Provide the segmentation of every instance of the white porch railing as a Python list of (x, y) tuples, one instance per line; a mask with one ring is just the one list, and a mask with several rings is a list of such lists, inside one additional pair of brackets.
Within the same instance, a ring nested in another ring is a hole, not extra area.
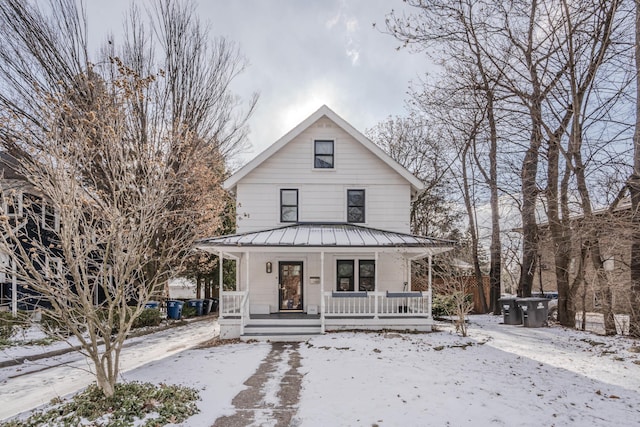
[(328, 317), (337, 316), (346, 316), (363, 317), (367, 316), (380, 317), (390, 316), (397, 317), (431, 316), (431, 300), (429, 292), (324, 292), (324, 310), (323, 315)]
[(240, 318), (240, 334), (244, 333), (244, 328), (249, 319), (249, 294), (245, 291), (223, 291), (221, 294), (221, 302), (219, 316), (220, 318), (229, 317), (231, 316)]

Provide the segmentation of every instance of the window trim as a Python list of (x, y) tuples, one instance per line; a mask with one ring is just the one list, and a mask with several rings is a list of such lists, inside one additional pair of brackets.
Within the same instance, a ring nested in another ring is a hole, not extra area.
[[(41, 225), (42, 229), (55, 232), (58, 232), (60, 228), (60, 214), (58, 210), (50, 204), (49, 204), (44, 201), (43, 200), (41, 210)], [(47, 206), (53, 208), (53, 213), (54, 227), (52, 228), (47, 225), (46, 217), (47, 213)]]
[[(347, 188), (346, 193), (346, 223), (362, 224), (366, 223), (367, 218), (366, 211), (367, 211), (366, 204), (367, 197), (366, 196), (366, 188)], [(349, 221), (349, 207), (362, 207), (362, 221)], [(354, 191), (362, 191), (362, 205), (357, 205), (351, 206), (349, 202), (349, 198), (350, 192)]]
[[(373, 290), (368, 290), (367, 292), (376, 292), (376, 283), (377, 267), (375, 259), (365, 258), (353, 258), (349, 259), (339, 258), (336, 261), (336, 275), (335, 290), (338, 292), (365, 292), (361, 287), (361, 275), (360, 275), (362, 263), (373, 264), (373, 276), (369, 277), (373, 280)], [(350, 289), (342, 290), (340, 287), (340, 278), (339, 267), (340, 263), (349, 263), (352, 267), (352, 273), (350, 285)]]
[[(336, 139), (313, 139), (313, 156), (312, 160), (313, 164), (313, 170), (323, 171), (332, 171), (336, 169)], [(330, 155), (326, 154), (317, 154), (317, 147), (316, 142), (331, 142), (332, 149)], [(317, 156), (331, 156), (332, 161), (330, 167), (322, 167), (316, 165), (316, 160)]]
[[(280, 223), (295, 223), (299, 222), (299, 209), (300, 205), (299, 194), (299, 190), (296, 188), (280, 188)], [(295, 205), (287, 205), (283, 204), (283, 191), (295, 191), (296, 203)], [(290, 220), (285, 220), (283, 217), (283, 207), (293, 207), (295, 206), (296, 210), (296, 219), (292, 221)]]
[[(21, 218), (23, 215), (23, 193), (20, 191), (16, 191), (15, 194), (2, 194), (2, 208), (5, 215), (10, 218)], [(13, 199), (17, 197), (17, 212), (9, 213), (8, 208), (9, 204), (8, 199)], [(9, 190), (8, 193), (12, 193), (12, 190)]]
[[(356, 280), (356, 276), (355, 261), (357, 260), (351, 259), (336, 259), (336, 291), (341, 292), (351, 292), (355, 290)], [(351, 276), (340, 276), (340, 263), (351, 264), (352, 272)], [(347, 289), (341, 289), (340, 283), (342, 278), (346, 278), (350, 278), (349, 285)]]
[[(51, 257), (47, 255), (45, 261), (45, 277), (48, 279), (62, 279), (62, 257)], [(55, 267), (51, 268), (51, 264), (54, 263)]]

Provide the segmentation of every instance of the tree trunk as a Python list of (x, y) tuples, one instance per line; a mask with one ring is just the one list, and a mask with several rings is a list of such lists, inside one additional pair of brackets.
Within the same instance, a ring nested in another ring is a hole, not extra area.
[(634, 337), (640, 338), (640, 0), (636, 0), (635, 47), (636, 83), (636, 119), (634, 136), (633, 140), (634, 144), (634, 169), (633, 174), (629, 180), (629, 186), (631, 197), (632, 208), (631, 225), (633, 230), (631, 239), (630, 258), (631, 281), (630, 288), (630, 335)]
[(474, 267), (474, 273), (476, 280), (476, 284), (482, 309), (482, 313), (486, 313), (488, 310), (485, 294), (483, 280), (479, 262), (478, 245), (478, 236), (475, 219), (475, 214), (472, 203), (472, 197), (470, 193), (470, 185), (467, 170), (466, 163), (468, 152), (471, 147), (470, 141), (464, 148), (461, 154), (462, 164), (463, 193), (465, 206), (467, 211), (469, 230), (471, 238), (473, 263)]

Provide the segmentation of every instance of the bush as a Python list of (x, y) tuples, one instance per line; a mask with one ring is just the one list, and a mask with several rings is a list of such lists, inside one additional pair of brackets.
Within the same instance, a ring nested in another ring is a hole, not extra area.
[(25, 328), (29, 325), (28, 315), (21, 312), (19, 312), (17, 317), (13, 317), (12, 312), (4, 311), (0, 313), (0, 340), (4, 341), (8, 341), (17, 332), (17, 328)]
[(138, 328), (150, 326), (158, 326), (161, 322), (162, 318), (159, 310), (154, 308), (145, 308), (135, 320), (132, 325), (132, 328)]
[(186, 318), (194, 317), (197, 316), (197, 308), (185, 304), (182, 309), (182, 316)]
[(440, 295), (436, 294), (433, 298), (432, 305), (432, 310), (433, 316), (437, 318), (447, 316), (454, 311), (455, 303), (453, 297), (450, 295)]
[(162, 384), (158, 386), (148, 383), (133, 382), (115, 385), (115, 395), (111, 398), (106, 398), (100, 389), (94, 384), (75, 396), (70, 401), (60, 403), (55, 405), (45, 412), (37, 411), (25, 420), (16, 420), (10, 421), (2, 425), (8, 427), (39, 426), (43, 425), (52, 426), (92, 425), (101, 426), (127, 426), (131, 425), (152, 426), (162, 426), (172, 423), (180, 423), (199, 411), (195, 402), (199, 399), (198, 392), (194, 389), (182, 386)]
[(71, 332), (64, 323), (59, 320), (58, 318), (51, 314), (51, 312), (47, 310), (43, 310), (41, 319), (40, 324), (41, 324), (41, 328), (47, 335), (64, 336), (68, 337), (71, 333)]

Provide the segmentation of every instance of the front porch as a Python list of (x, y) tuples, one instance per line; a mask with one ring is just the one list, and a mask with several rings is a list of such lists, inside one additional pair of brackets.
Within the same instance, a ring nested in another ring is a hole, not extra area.
[[(363, 329), (376, 330), (384, 329), (430, 331), (433, 323), (431, 315), (431, 265), (433, 255), (449, 250), (454, 246), (453, 242), (348, 224), (298, 224), (280, 228), (208, 239), (198, 242), (198, 248), (218, 255), (220, 263), (219, 283), (223, 283), (222, 259), (231, 259), (236, 261), (236, 276), (234, 285), (225, 283), (220, 287), (219, 318), (222, 338), (286, 340), (305, 340), (311, 335), (333, 330)], [(428, 289), (424, 292), (411, 292), (411, 273), (413, 260), (428, 258)]]
[(324, 292), (318, 312), (312, 306), (308, 312), (252, 313), (249, 294), (245, 291), (221, 292), (219, 312), (219, 322), (221, 329), (221, 338), (240, 338), (244, 340), (301, 341), (328, 331), (347, 330), (376, 330), (389, 329), (393, 330), (430, 331), (433, 324), (431, 313), (431, 292)]

